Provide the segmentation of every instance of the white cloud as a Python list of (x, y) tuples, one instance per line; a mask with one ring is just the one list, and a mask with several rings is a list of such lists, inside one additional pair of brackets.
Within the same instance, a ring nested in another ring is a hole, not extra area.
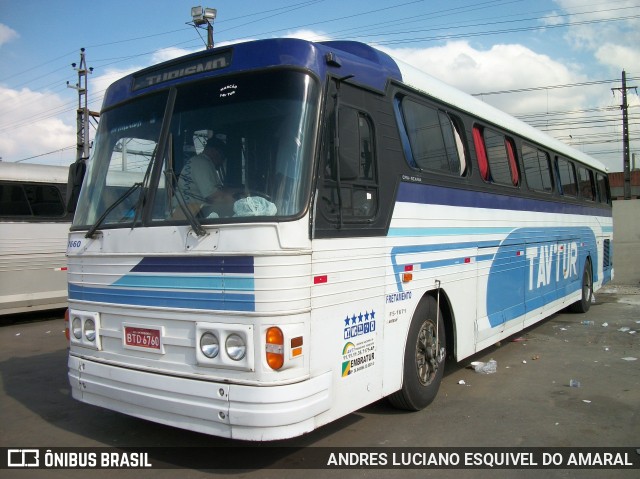
[[(59, 150), (76, 144), (75, 124), (71, 125), (72, 121), (68, 122), (56, 116), (56, 112), (68, 109), (68, 103), (56, 94), (35, 92), (28, 89), (15, 90), (0, 86), (0, 103), (1, 107), (0, 116), (5, 119), (11, 119), (0, 122), (0, 155), (4, 161), (15, 161), (48, 152)], [(68, 164), (74, 158), (74, 151), (66, 152), (69, 158)]]
[(631, 55), (630, 45), (640, 45), (640, 19), (636, 15), (638, 7), (638, 0), (621, 0), (614, 2), (604, 2), (594, 5), (584, 5), (584, 0), (555, 0), (559, 7), (569, 14), (566, 38), (570, 45), (579, 50), (590, 52), (600, 63), (613, 71), (620, 70), (622, 65), (618, 62), (614, 62), (606, 55), (615, 51), (616, 59), (620, 59), (621, 52), (625, 51), (624, 56), (629, 59), (628, 66), (635, 59), (637, 65), (637, 54)]
[(155, 64), (170, 60), (189, 54), (202, 50), (200, 49), (196, 49), (192, 50), (182, 49), (174, 47), (167, 48), (161, 49), (153, 53), (151, 59), (150, 64)]
[(317, 42), (327, 41), (331, 39), (329, 36), (322, 32), (305, 29), (298, 30), (292, 31), (283, 36), (287, 38), (295, 38), (300, 39)]
[[(522, 45), (516, 44), (497, 44), (486, 50), (476, 49), (465, 41), (455, 41), (442, 46), (422, 49), (384, 49), (390, 54), (413, 65), (435, 77), (468, 93), (477, 93), (501, 91), (531, 87), (566, 84), (585, 80), (578, 70), (544, 55), (539, 54)], [(486, 96), (484, 100), (512, 114), (539, 112), (551, 102), (555, 110), (570, 108), (585, 100), (579, 93), (563, 91), (544, 90), (525, 94)]]
[(609, 43), (606, 43), (598, 48), (595, 53), (596, 58), (603, 64), (610, 66), (617, 71), (620, 71), (628, 67), (636, 68), (636, 66), (640, 64), (640, 52), (637, 48)]
[(554, 26), (561, 25), (566, 22), (565, 21), (556, 11), (554, 11), (542, 17), (542, 23), (545, 25), (550, 26)]
[(16, 31), (5, 25), (0, 23), (0, 47), (5, 44), (17, 38), (20, 36)]

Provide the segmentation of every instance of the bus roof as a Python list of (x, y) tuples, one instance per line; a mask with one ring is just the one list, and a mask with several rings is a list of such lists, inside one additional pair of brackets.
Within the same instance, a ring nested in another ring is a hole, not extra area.
[(38, 164), (19, 163), (11, 162), (0, 162), (0, 180), (5, 181), (19, 181), (41, 183), (55, 183), (66, 184), (68, 179), (68, 168), (63, 166), (58, 166)]
[(322, 78), (329, 72), (341, 77), (353, 75), (352, 82), (383, 91), (390, 81), (398, 81), (429, 96), (521, 137), (548, 148), (560, 154), (577, 160), (598, 170), (607, 171), (601, 162), (506, 113), (481, 101), (449, 85), (410, 65), (366, 44), (353, 41), (337, 41), (317, 42), (288, 38), (277, 38), (235, 44), (192, 54), (153, 66), (130, 75), (112, 84), (106, 92), (103, 109), (132, 97), (186, 81), (218, 75), (278, 66), (296, 66), (314, 71)]

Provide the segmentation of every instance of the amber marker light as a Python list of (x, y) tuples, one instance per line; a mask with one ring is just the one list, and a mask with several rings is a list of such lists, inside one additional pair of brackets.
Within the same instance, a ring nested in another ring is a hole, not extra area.
[(292, 338), (291, 341), (291, 357), (294, 358), (302, 355), (303, 338), (301, 335), (300, 337)]
[(413, 269), (413, 265), (405, 265), (404, 270), (404, 272), (402, 276), (402, 282), (407, 283), (413, 280), (413, 273), (412, 275)]
[(284, 362), (284, 336), (281, 329), (277, 327), (269, 327), (266, 332), (266, 342), (265, 346), (266, 356), (266, 361), (270, 368), (277, 370), (283, 366)]

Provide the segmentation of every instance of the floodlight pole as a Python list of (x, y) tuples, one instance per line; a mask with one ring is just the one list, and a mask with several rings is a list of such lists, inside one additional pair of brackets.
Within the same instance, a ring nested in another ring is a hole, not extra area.
[(212, 22), (207, 19), (207, 49), (213, 49), (214, 47), (213, 34), (213, 26)]
[(213, 23), (217, 15), (217, 10), (210, 8), (204, 8), (201, 6), (191, 8), (192, 19), (192, 23), (188, 23), (197, 28), (201, 27), (206, 24), (207, 36), (206, 49), (214, 49), (213, 30)]

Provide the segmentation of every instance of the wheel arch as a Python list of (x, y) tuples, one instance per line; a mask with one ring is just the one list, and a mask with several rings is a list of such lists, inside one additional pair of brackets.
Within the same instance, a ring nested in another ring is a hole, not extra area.
[(453, 309), (450, 298), (444, 287), (438, 290), (437, 288), (425, 292), (420, 301), (424, 300), (428, 296), (433, 298), (438, 303), (438, 292), (439, 290), (440, 302), (440, 309), (445, 327), (445, 338), (446, 342), (445, 346), (447, 352), (446, 357), (455, 359), (455, 339), (456, 335), (455, 326), (455, 318)]

